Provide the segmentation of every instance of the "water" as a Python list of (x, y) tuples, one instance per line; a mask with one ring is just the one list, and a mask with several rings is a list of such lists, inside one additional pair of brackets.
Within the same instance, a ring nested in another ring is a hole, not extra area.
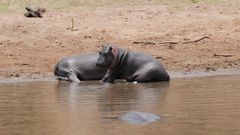
[[(223, 76), (211, 77), (189, 78), (175, 79), (168, 83), (157, 83), (135, 84), (130, 83), (126, 84), (122, 83), (112, 84), (102, 84), (97, 81), (89, 82), (83, 82), (79, 84), (72, 84), (65, 82), (49, 81), (4, 83), (0, 84), (0, 135), (114, 135), (182, 135), (240, 135), (240, 75), (236, 76)], [(159, 121), (144, 125), (130, 124), (118, 119), (119, 116), (130, 111), (137, 111), (153, 113), (161, 117)]]

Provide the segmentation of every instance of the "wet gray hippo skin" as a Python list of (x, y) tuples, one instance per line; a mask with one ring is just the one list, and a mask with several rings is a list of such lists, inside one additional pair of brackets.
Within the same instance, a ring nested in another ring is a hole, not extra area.
[(98, 67), (104, 67), (108, 69), (108, 71), (101, 81), (105, 82), (112, 83), (117, 79), (124, 79), (129, 82), (137, 81), (138, 82), (152, 82), (167, 81), (171, 80), (168, 74), (162, 65), (158, 60), (153, 57), (143, 53), (139, 52), (128, 51), (125, 49), (119, 48), (115, 46), (109, 45), (106, 46), (103, 46), (100, 52), (99, 51), (99, 56), (97, 64)]
[(132, 112), (128, 112), (120, 116), (119, 115), (119, 119), (131, 124), (141, 124), (143, 125), (148, 124), (152, 122), (154, 122), (161, 119), (160, 118), (160, 117), (156, 115), (151, 113), (144, 112), (130, 111)]
[(74, 56), (67, 57), (62, 59), (55, 65), (54, 71), (55, 77), (56, 75), (59, 80), (64, 80), (74, 82), (78, 82), (81, 80), (101, 80), (104, 75), (105, 75), (107, 71), (105, 68), (97, 67), (96, 64), (98, 57), (99, 56), (98, 53), (91, 53), (89, 54), (85, 54)]

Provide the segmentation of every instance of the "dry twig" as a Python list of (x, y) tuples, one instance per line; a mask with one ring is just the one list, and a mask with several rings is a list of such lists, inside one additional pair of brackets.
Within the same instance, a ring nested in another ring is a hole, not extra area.
[(215, 53), (212, 55), (216, 56), (229, 57), (233, 56), (230, 54), (217, 54)]
[(72, 25), (71, 26), (71, 30), (74, 31), (74, 19), (73, 18), (71, 19)]
[(207, 36), (205, 36), (201, 38), (196, 40), (184, 42), (182, 44), (195, 43), (200, 41), (206, 38), (211, 38)]
[(199, 39), (185, 42), (177, 42), (169, 41), (163, 42), (159, 42), (145, 41), (146, 42), (136, 41), (131, 44), (140, 44), (149, 45), (164, 44), (182, 44), (195, 43), (207, 38), (211, 38), (207, 36), (205, 36)]

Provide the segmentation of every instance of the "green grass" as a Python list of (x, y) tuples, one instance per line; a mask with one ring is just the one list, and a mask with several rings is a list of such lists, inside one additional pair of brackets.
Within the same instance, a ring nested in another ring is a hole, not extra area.
[(6, 11), (8, 8), (8, 6), (4, 4), (0, 4), (0, 13), (2, 11)]
[(129, 6), (136, 5), (147, 5), (145, 4), (154, 5), (159, 4), (166, 5), (172, 7), (176, 7), (185, 6), (191, 4), (201, 3), (214, 4), (220, 3), (224, 1), (225, 1), (225, 3), (229, 1), (238, 1), (236, 0), (0, 0), (0, 12), (9, 11), (15, 11), (22, 10), (25, 6), (38, 7), (43, 7), (49, 9), (66, 9), (78, 7), (86, 7), (90, 8), (101, 7), (118, 6), (125, 5)]

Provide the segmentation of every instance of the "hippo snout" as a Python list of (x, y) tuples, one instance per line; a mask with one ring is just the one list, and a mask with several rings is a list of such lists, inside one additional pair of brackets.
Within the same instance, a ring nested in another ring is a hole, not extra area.
[(105, 67), (103, 63), (99, 61), (97, 61), (96, 64), (97, 67)]
[(97, 62), (96, 65), (97, 67), (101, 67), (101, 63), (99, 62)]

